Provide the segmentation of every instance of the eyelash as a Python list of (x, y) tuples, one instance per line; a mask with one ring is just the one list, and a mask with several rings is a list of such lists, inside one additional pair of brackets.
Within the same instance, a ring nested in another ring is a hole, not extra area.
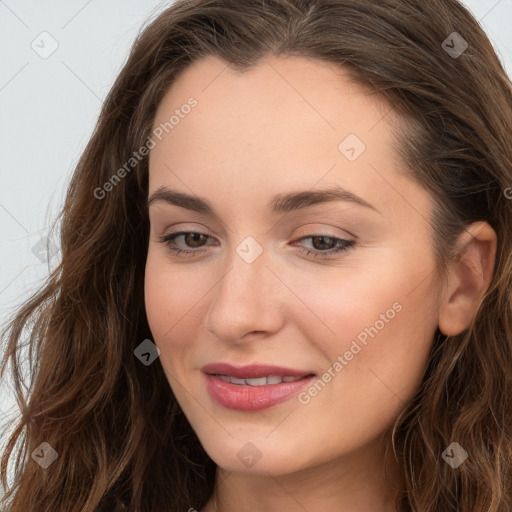
[[(334, 240), (338, 243), (342, 243), (343, 244), (333, 249), (322, 251), (313, 249), (301, 248), (300, 250), (307, 255), (312, 255), (315, 257), (325, 258), (347, 251), (355, 245), (355, 240), (348, 240), (326, 235), (309, 235), (299, 239), (299, 241), (315, 238), (326, 238)], [(175, 254), (197, 254), (205, 251), (202, 249), (198, 249), (194, 250), (177, 248), (175, 242), (175, 238), (182, 235), (191, 234), (204, 235), (203, 233), (192, 231), (182, 231), (159, 237), (159, 241), (168, 247), (169, 250)]]

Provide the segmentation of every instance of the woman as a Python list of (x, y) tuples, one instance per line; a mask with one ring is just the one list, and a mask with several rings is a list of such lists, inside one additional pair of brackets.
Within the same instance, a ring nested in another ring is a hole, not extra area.
[[(25, 455), (16, 459), (16, 480), (4, 503), (12, 512), (41, 511), (300, 511), (507, 511), (511, 509), (512, 393), (512, 200), (512, 86), (487, 37), (469, 12), (457, 1), (337, 0), (195, 0), (176, 2), (143, 30), (106, 100), (96, 128), (74, 174), (61, 215), (62, 262), (39, 293), (24, 305), (5, 332), (6, 346), (3, 370), (11, 362), (22, 414), (2, 457), (2, 481), (20, 439)], [(38, 365), (29, 397), (22, 395), (19, 362), (22, 332), (31, 321), (30, 344)]]

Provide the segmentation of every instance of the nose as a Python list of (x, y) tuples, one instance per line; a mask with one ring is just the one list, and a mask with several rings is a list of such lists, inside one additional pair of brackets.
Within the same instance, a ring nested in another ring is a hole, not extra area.
[(249, 263), (233, 249), (223, 268), (220, 280), (212, 291), (213, 297), (206, 319), (206, 328), (222, 341), (230, 343), (240, 343), (256, 334), (260, 337), (266, 335), (270, 335), (280, 329), (283, 316), (283, 299), (285, 295), (283, 283), (276, 277), (276, 272), (271, 270), (272, 265), (264, 250), (254, 261)]

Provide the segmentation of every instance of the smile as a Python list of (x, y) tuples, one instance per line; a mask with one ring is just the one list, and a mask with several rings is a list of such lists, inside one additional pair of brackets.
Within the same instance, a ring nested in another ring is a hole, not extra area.
[(239, 378), (222, 375), (203, 374), (206, 388), (212, 400), (217, 404), (227, 409), (247, 412), (260, 411), (287, 401), (312, 384), (316, 376), (311, 374), (306, 376), (273, 376), (254, 378)]
[(281, 384), (282, 383), (294, 382), (304, 378), (299, 376), (296, 377), (292, 376), (278, 376), (270, 375), (265, 377), (257, 378), (239, 378), (230, 376), (222, 375), (214, 375), (217, 377), (223, 380), (223, 381), (238, 385), (260, 386)]

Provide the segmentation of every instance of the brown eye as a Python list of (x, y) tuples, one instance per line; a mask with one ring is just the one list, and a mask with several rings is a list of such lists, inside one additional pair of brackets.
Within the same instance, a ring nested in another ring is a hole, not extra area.
[(309, 236), (303, 237), (298, 241), (311, 240), (312, 249), (305, 247), (301, 247), (301, 251), (308, 255), (312, 254), (315, 257), (326, 258), (349, 250), (356, 244), (355, 240), (348, 240), (326, 235), (313, 235)]
[(183, 235), (185, 239), (184, 240), (187, 246), (192, 247), (200, 247), (203, 241), (208, 238), (207, 235), (195, 232), (189, 232)]
[[(204, 242), (210, 237), (204, 233), (194, 232), (178, 232), (160, 237), (160, 242), (166, 245), (172, 253), (178, 254), (183, 253), (188, 254), (204, 252), (203, 251)], [(175, 240), (182, 237), (183, 244), (178, 244)], [(184, 246), (186, 248), (180, 248)]]
[[(314, 249), (321, 251), (332, 249), (337, 246), (337, 239), (333, 237), (325, 236), (314, 236), (310, 237), (312, 241), (312, 245)], [(334, 242), (329, 244), (329, 241)]]

